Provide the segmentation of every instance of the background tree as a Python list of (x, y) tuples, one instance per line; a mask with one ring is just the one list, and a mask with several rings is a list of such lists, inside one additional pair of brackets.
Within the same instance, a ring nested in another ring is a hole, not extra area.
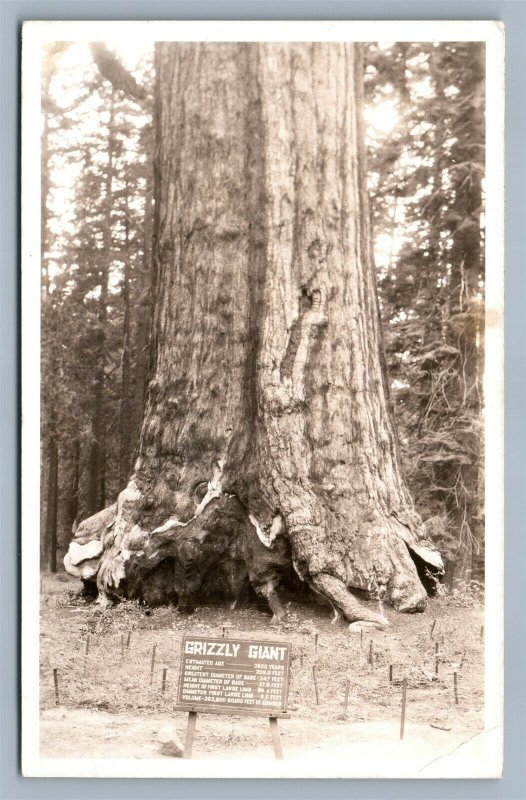
[[(77, 521), (115, 499), (131, 461), (138, 416), (142, 414), (145, 381), (143, 320), (149, 294), (149, 247), (144, 247), (151, 230), (151, 201), (144, 199), (151, 190), (151, 116), (142, 106), (106, 81), (88, 58), (79, 64), (79, 52), (68, 60), (69, 49), (63, 45), (46, 55), (43, 142), (43, 202), (42, 399), (42, 424), (48, 468), (42, 470), (43, 477), (54, 476), (43, 487), (43, 551), (47, 565), (53, 567), (51, 553), (64, 552)], [(146, 58), (142, 71), (143, 77), (151, 69)]]
[(395, 123), (386, 131), (377, 130), (370, 140), (369, 153), (375, 233), (384, 240), (379, 282), (391, 381), (407, 479), (428, 530), (445, 557), (448, 580), (482, 578), (484, 561), (482, 427), (483, 290), (484, 270), (483, 258), (484, 90), (484, 45), (472, 43), (406, 43), (384, 46), (370, 45), (366, 80), (371, 111), (383, 108), (394, 114)]

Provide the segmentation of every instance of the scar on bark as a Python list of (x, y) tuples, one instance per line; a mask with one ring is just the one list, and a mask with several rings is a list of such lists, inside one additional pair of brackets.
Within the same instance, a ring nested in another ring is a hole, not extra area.
[(299, 314), (292, 324), (290, 331), (285, 354), (280, 365), (280, 376), (281, 380), (292, 377), (293, 368), (296, 356), (299, 346), (301, 338), (302, 317), (309, 308), (311, 304), (306, 288), (304, 287), (301, 293)]

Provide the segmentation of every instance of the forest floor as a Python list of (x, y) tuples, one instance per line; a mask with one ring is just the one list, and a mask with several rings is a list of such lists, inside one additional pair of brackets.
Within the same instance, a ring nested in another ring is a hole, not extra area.
[[(270, 614), (255, 606), (231, 610), (227, 606), (201, 607), (192, 616), (182, 616), (173, 608), (146, 609), (135, 602), (125, 602), (105, 610), (79, 596), (80, 583), (64, 574), (42, 576), (40, 646), (41, 756), (61, 758), (99, 758), (164, 759), (156, 737), (161, 727), (172, 723), (184, 741), (186, 714), (174, 710), (182, 634), (222, 636), (226, 625), (226, 635), (288, 641), (293, 645), (289, 697), (290, 720), (279, 721), (287, 760), (330, 757), (361, 764), (371, 758), (372, 746), (381, 754), (381, 774), (417, 773), (432, 778), (435, 765), (469, 747), (484, 727), (483, 605), (465, 592), (430, 599), (426, 614), (405, 615), (386, 609), (391, 626), (383, 631), (351, 633), (343, 620), (331, 626), (331, 614), (324, 606), (289, 603), (286, 623), (270, 626)], [(193, 758), (202, 759), (274, 758), (268, 724), (260, 718), (204, 715), (198, 717)], [(402, 678), (408, 678), (405, 741), (399, 742)], [(57, 706), (52, 669), (57, 668), (59, 702)], [(453, 675), (458, 674), (458, 705), (455, 701)], [(156, 657), (152, 676), (152, 648), (156, 644)], [(313, 666), (317, 677), (318, 703), (313, 678)], [(90, 634), (89, 651), (86, 655), (86, 634)], [(348, 685), (348, 711), (343, 710)], [(436, 647), (438, 643), (438, 671), (436, 675)], [(162, 676), (166, 669), (164, 692)]]

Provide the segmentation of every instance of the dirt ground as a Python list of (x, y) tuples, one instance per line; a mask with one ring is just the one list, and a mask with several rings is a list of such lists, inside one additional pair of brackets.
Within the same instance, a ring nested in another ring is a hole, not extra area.
[[(438, 762), (474, 748), (483, 726), (483, 605), (469, 594), (457, 593), (430, 600), (426, 614), (404, 615), (385, 609), (391, 625), (386, 630), (351, 634), (343, 620), (331, 626), (331, 615), (324, 606), (289, 603), (287, 622), (272, 627), (265, 608), (204, 607), (187, 618), (172, 608), (145, 609), (132, 601), (104, 610), (79, 596), (80, 582), (61, 574), (42, 577), (40, 645), (41, 756), (57, 758), (175, 759), (162, 755), (157, 735), (161, 727), (172, 723), (183, 740), (187, 715), (174, 710), (182, 634), (249, 636), (292, 642), (292, 660), (289, 699), (290, 720), (279, 721), (286, 760), (312, 764), (324, 758), (353, 759), (358, 765), (373, 748), (382, 753), (382, 773), (403, 774), (407, 771), (431, 778)], [(274, 760), (269, 726), (263, 718), (199, 715), (194, 745), (194, 759), (262, 759), (262, 763)], [(405, 737), (400, 743), (401, 682), (405, 676), (408, 685)], [(52, 669), (57, 668), (59, 700), (57, 706)], [(458, 705), (455, 701), (453, 673), (458, 675)], [(314, 666), (317, 681), (318, 703), (313, 678)], [(156, 648), (152, 673), (152, 646)], [(348, 707), (343, 709), (348, 686)], [(393, 680), (388, 679), (391, 664)]]

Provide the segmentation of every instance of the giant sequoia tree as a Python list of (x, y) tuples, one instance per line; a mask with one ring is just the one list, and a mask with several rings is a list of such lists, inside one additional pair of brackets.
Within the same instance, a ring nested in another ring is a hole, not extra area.
[(156, 131), (153, 316), (150, 340), (150, 380), (135, 470), (115, 505), (82, 523), (65, 559), (67, 570), (97, 585), (99, 598), (136, 597), (151, 603), (177, 601), (182, 611), (209, 597), (236, 596), (247, 581), (280, 617), (279, 585), (292, 586), (299, 578), (349, 620), (384, 621), (357, 597), (381, 596), (401, 611), (424, 610), (427, 595), (420, 579), (426, 563), (439, 572), (442, 559), (424, 535), (401, 474), (386, 377), (371, 249), (362, 124), (362, 66), (359, 48), (350, 44), (158, 44), (156, 48)]

